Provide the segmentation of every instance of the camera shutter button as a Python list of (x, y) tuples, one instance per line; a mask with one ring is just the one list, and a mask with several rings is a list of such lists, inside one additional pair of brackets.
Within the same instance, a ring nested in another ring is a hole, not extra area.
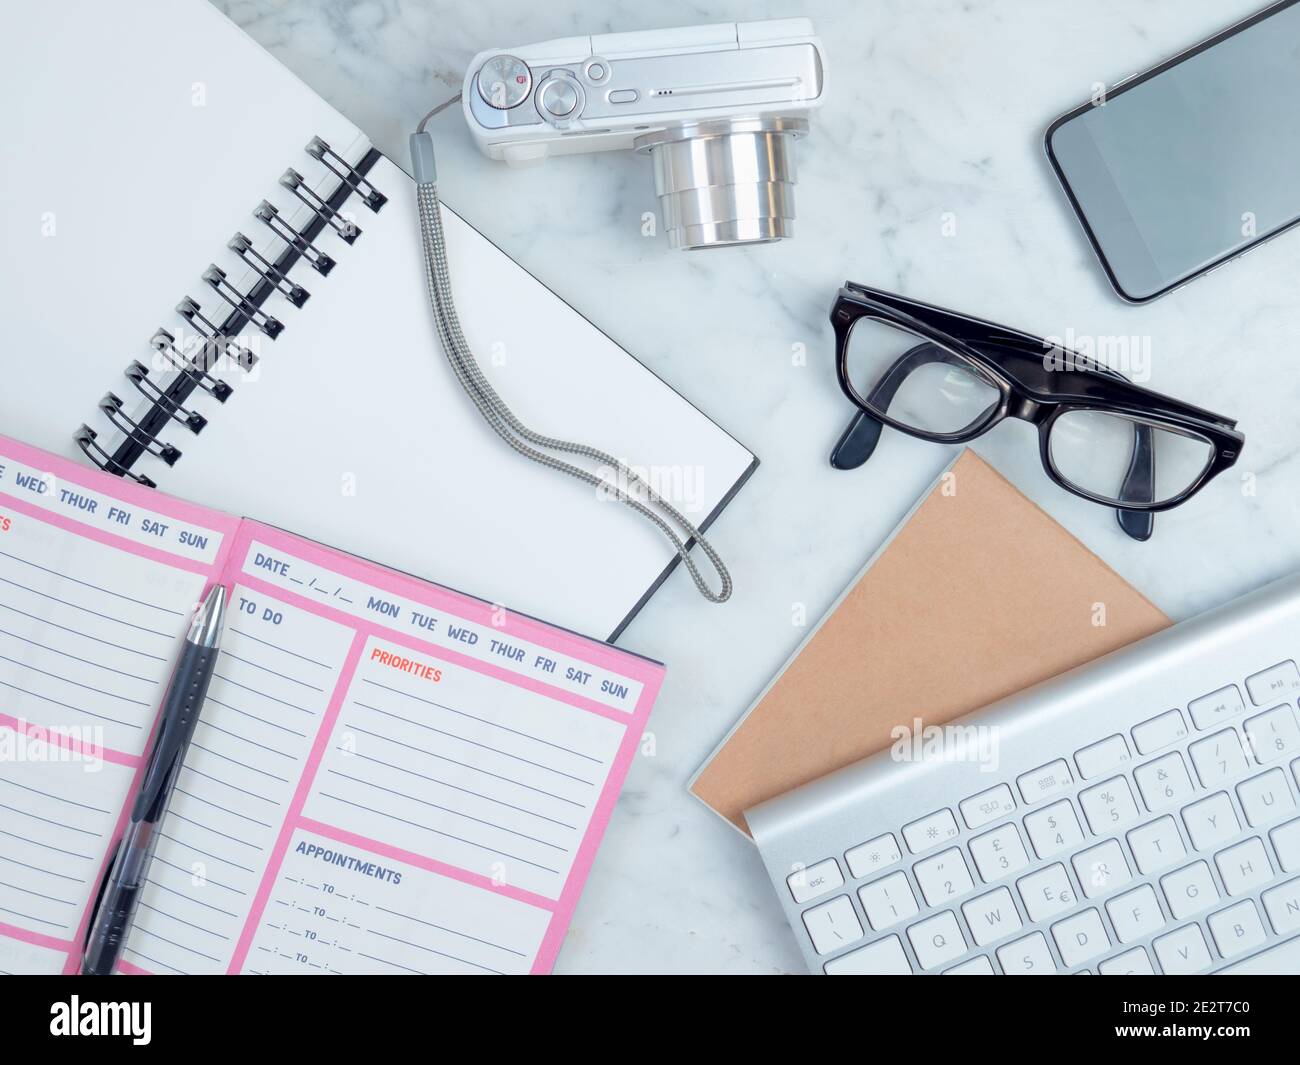
[(543, 83), (539, 96), (540, 106), (546, 114), (558, 119), (568, 118), (577, 111), (581, 102), (578, 87), (572, 80), (562, 77), (552, 77)]

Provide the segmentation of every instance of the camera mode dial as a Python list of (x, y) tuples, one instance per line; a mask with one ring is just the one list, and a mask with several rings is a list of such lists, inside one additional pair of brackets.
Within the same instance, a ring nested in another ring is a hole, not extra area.
[(531, 69), (521, 60), (511, 55), (501, 54), (488, 59), (480, 69), (476, 79), (479, 94), (487, 105), (500, 110), (507, 110), (520, 104), (528, 97), (532, 84)]

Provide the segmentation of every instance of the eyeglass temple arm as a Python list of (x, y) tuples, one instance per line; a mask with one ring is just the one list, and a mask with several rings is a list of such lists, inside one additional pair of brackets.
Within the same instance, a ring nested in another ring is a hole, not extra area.
[[(1134, 448), (1129, 468), (1125, 476), (1121, 490), (1121, 498), (1134, 501), (1155, 502), (1155, 461), (1154, 432), (1150, 426), (1135, 423)], [(1150, 539), (1154, 530), (1154, 514), (1149, 511), (1121, 510), (1116, 511), (1117, 521), (1123, 531), (1137, 541), (1144, 542)]]
[[(858, 468), (869, 460), (879, 441), (883, 423), (860, 408), (833, 448), (830, 458), (831, 467), (843, 470)], [(876, 384), (866, 399), (873, 405), (886, 410), (905, 378), (919, 366), (934, 363), (959, 364), (959, 357), (927, 341), (905, 352)], [(1121, 489), (1121, 498), (1137, 501), (1154, 501), (1154, 448), (1153, 433), (1150, 427), (1138, 424), (1135, 428), (1134, 452)], [(1150, 512), (1116, 509), (1117, 522), (1125, 534), (1138, 541), (1148, 541), (1154, 533), (1154, 514)]]

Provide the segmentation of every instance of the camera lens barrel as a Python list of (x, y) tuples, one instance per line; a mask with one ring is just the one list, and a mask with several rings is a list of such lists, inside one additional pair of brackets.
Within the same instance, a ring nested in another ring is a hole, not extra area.
[(663, 219), (671, 248), (693, 249), (775, 241), (792, 235), (795, 214), (794, 195), (795, 176), (794, 140), (808, 132), (807, 119), (775, 116), (758, 119), (733, 119), (681, 124), (637, 138), (634, 149), (650, 155)]

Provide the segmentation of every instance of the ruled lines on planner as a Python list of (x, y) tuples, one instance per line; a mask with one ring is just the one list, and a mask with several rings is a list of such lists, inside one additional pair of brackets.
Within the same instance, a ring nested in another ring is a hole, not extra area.
[(73, 940), (81, 915), (91, 899), (133, 771), (92, 754), (85, 755), (7, 727), (0, 727), (0, 750), (7, 756), (0, 760), (0, 922), (60, 941)]
[(235, 586), (212, 686), (160, 833), (160, 840), (124, 959), (154, 972), (206, 973), (225, 972), (233, 956), (352, 641), (351, 631), (328, 620)]
[(366, 642), (303, 812), (306, 817), (460, 869), (491, 881), (554, 899), (561, 893), (627, 728), (622, 722), (458, 666), (449, 666), (373, 637)]
[(255, 974), (519, 974), (528, 972), (553, 915), (545, 910), (300, 830), (294, 834), (242, 971)]
[(191, 611), (205, 584), (202, 575), (172, 568), (21, 515), (0, 538), (0, 712), (40, 727), (61, 730), (103, 747), (137, 756), (144, 750), (164, 686)]

